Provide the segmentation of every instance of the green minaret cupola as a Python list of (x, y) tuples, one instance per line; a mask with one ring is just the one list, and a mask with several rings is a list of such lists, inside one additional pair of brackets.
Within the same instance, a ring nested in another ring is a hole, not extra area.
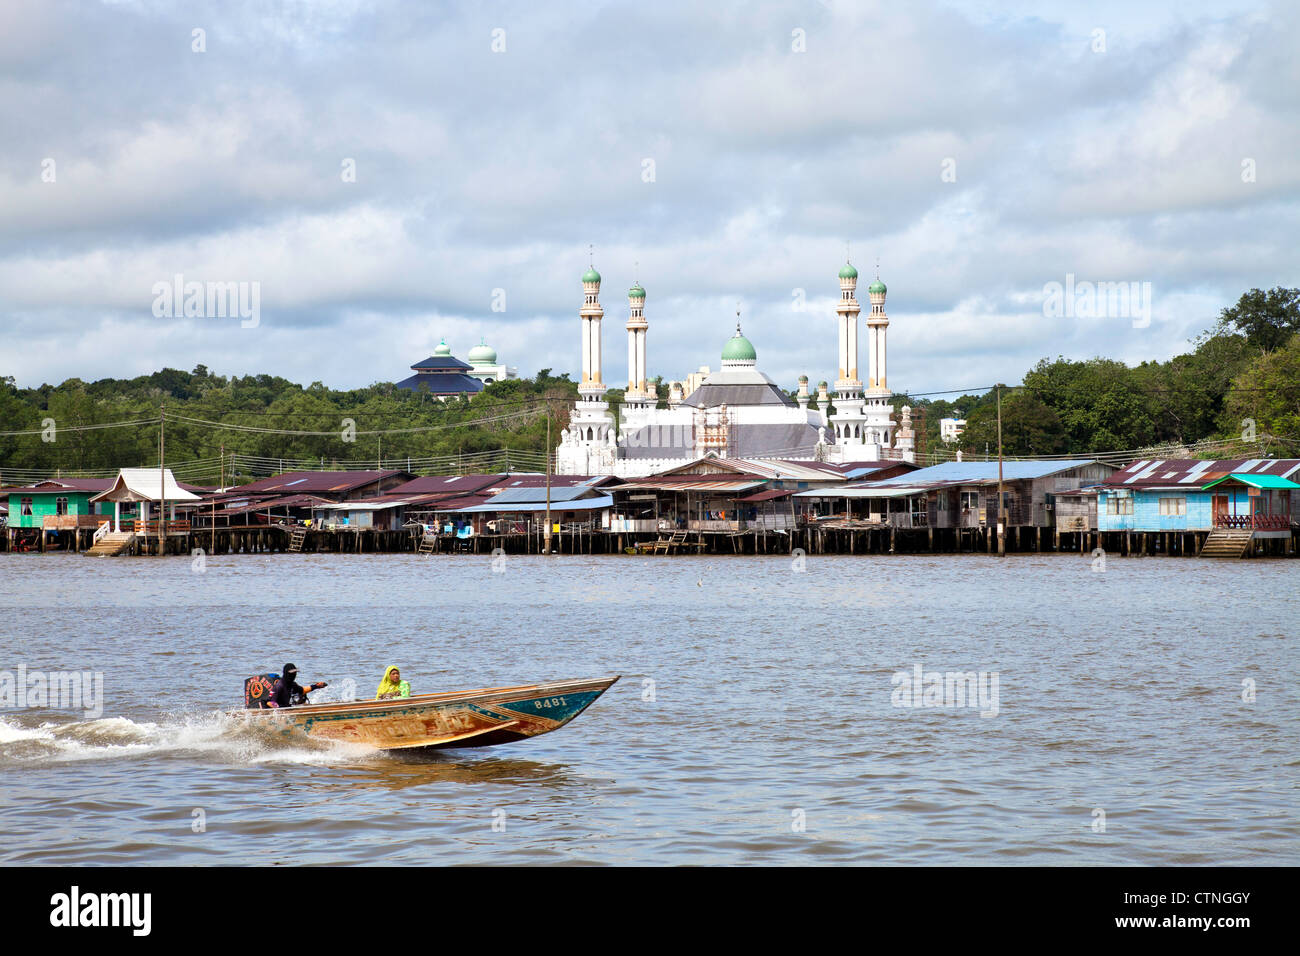
[(886, 294), (887, 288), (885, 284), (877, 277), (870, 285), (868, 288), (868, 292), (872, 294)]
[(582, 277), (583, 283), (601, 283), (601, 276), (592, 266), (586, 271)]
[(838, 277), (842, 279), (858, 279), (858, 270), (846, 261), (846, 264), (839, 270)]
[(628, 294), (630, 298), (645, 299), (646, 293), (643, 287), (637, 281), (629, 290)]
[(435, 348), (434, 353), (435, 356), (451, 356), (451, 348), (446, 344), (445, 339), (442, 339), (439, 345)]

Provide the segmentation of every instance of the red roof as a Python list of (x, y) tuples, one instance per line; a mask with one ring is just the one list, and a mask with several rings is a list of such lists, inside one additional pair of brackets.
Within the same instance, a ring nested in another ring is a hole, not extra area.
[(57, 479), (47, 479), (23, 487), (23, 490), (40, 491), (56, 491), (62, 488), (70, 490), (91, 492), (98, 493), (106, 490), (114, 484), (114, 478), (59, 478)]
[(237, 490), (241, 493), (259, 492), (314, 493), (347, 492), (390, 477), (407, 475), (407, 472), (395, 470), (372, 470), (368, 471), (311, 471), (289, 472), (258, 480), (242, 486)]
[(457, 498), (437, 500), (433, 510), (441, 512), (450, 512), (459, 511), (469, 507), (480, 505), (489, 501), (492, 496), (485, 494), (475, 494)]
[(472, 474), (452, 476), (421, 476), (389, 489), (385, 494), (392, 495), (440, 495), (451, 496), (469, 494), (497, 482), (502, 476), (498, 474)]
[(794, 493), (793, 490), (771, 490), (761, 491), (754, 494), (736, 499), (738, 503), (741, 502), (758, 502), (772, 500), (790, 496)]
[[(311, 495), (301, 494), (297, 495), (270, 497), (244, 503), (234, 502), (233, 506), (216, 509), (216, 516), (226, 516), (286, 508), (304, 508), (334, 503), (330, 500)], [(204, 512), (202, 504), (196, 506), (196, 511)]]

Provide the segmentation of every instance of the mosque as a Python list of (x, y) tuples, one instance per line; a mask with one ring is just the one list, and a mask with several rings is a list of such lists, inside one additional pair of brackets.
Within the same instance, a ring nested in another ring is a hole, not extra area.
[(599, 298), (601, 277), (593, 266), (582, 276), (583, 302), (581, 309), (582, 373), (568, 428), (563, 430), (555, 464), (558, 473), (642, 477), (707, 456), (820, 461), (845, 464), (885, 460), (914, 461), (914, 436), (907, 407), (900, 425), (894, 423), (886, 374), (886, 286), (878, 277), (867, 287), (871, 307), (866, 320), (868, 364), (866, 385), (859, 379), (858, 352), (860, 306), (856, 298), (858, 271), (848, 262), (838, 272), (840, 296), (836, 309), (839, 347), (838, 371), (832, 400), (826, 381), (819, 383), (818, 408), (811, 408), (807, 376), (801, 376), (795, 399), (757, 368), (756, 348), (742, 332), (738, 313), (736, 331), (722, 348), (721, 367), (688, 392), (675, 382), (662, 409), (654, 384), (647, 375), (645, 291), (638, 282), (629, 290), (628, 347), (629, 377), (617, 427), (605, 394), (601, 363), (601, 324), (604, 314)]
[(481, 339), (479, 345), (470, 349), (467, 362), (454, 357), (443, 338), (433, 355), (410, 367), (415, 374), (396, 383), (396, 387), (416, 391), (426, 391), (442, 400), (461, 395), (473, 396), (495, 381), (517, 378), (517, 369), (498, 363), (497, 353)]

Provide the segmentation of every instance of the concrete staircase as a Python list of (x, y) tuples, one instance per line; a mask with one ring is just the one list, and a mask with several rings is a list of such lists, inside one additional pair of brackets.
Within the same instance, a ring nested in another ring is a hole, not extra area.
[(1216, 528), (1209, 533), (1199, 555), (1200, 557), (1217, 558), (1241, 558), (1245, 556), (1250, 546), (1253, 534), (1250, 528)]
[(133, 532), (109, 532), (97, 537), (91, 547), (84, 553), (89, 556), (117, 556), (130, 548), (135, 536)]

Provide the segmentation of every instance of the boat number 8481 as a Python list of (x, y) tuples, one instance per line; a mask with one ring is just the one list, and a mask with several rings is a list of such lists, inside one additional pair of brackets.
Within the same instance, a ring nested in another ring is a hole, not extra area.
[(539, 699), (534, 701), (535, 709), (547, 709), (555, 707), (566, 706), (567, 703), (564, 697), (551, 697), (553, 698)]

